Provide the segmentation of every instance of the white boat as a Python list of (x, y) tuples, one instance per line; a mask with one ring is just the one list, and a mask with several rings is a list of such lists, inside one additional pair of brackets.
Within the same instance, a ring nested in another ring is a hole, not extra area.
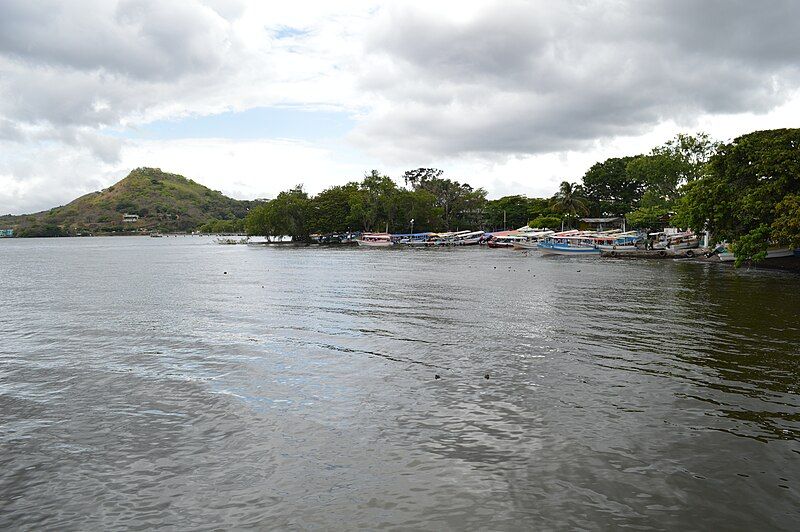
[(517, 250), (536, 250), (538, 247), (538, 243), (545, 238), (554, 234), (554, 231), (546, 230), (537, 230), (533, 231), (522, 231), (523, 240), (515, 241), (513, 244), (513, 248)]
[(497, 235), (492, 237), (487, 241), (487, 246), (491, 248), (513, 248), (517, 244), (521, 242), (525, 241), (525, 237), (520, 235)]
[[(767, 251), (765, 259), (769, 259), (791, 257), (795, 255), (795, 251), (793, 248), (783, 247), (769, 247)], [(735, 260), (735, 256), (726, 245), (721, 250), (717, 252), (720, 262), (731, 262)]]
[(694, 249), (699, 247), (700, 243), (699, 237), (694, 233), (690, 231), (669, 234), (664, 232), (650, 233), (650, 237), (657, 239), (653, 245), (653, 249), (671, 249), (675, 250), (686, 249)]
[(597, 233), (574, 230), (562, 233), (557, 233), (546, 238), (538, 243), (538, 250), (543, 254), (572, 255), (578, 255), (599, 256), (600, 250), (596, 245)]
[(359, 246), (374, 247), (391, 247), (394, 243), (391, 238), (391, 235), (387, 233), (364, 233), (356, 240)]
[(643, 239), (638, 232), (634, 231), (627, 232), (611, 234), (598, 236), (596, 239), (596, 247), (602, 251), (627, 251), (639, 249), (637, 244)]
[(470, 232), (464, 232), (454, 235), (450, 240), (449, 245), (457, 246), (478, 245), (481, 241), (485, 235), (484, 231), (474, 231)]

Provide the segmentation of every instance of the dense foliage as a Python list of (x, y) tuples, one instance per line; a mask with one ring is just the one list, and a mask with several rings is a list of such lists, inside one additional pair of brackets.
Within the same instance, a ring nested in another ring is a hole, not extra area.
[(771, 242), (787, 245), (800, 244), (800, 211), (798, 201), (800, 190), (800, 129), (780, 129), (755, 132), (736, 138), (733, 142), (721, 146), (708, 165), (705, 175), (686, 185), (678, 207), (678, 219), (684, 224), (697, 230), (708, 229), (714, 240), (732, 242), (738, 263), (747, 260), (760, 260)]
[(405, 175), (409, 188), (400, 187), (390, 178), (374, 170), (363, 177), (362, 181), (329, 188), (311, 198), (300, 186), (282, 193), (275, 199), (252, 210), (247, 218), (246, 227), (249, 234), (268, 235), (290, 235), (297, 240), (306, 240), (311, 233), (339, 233), (351, 231), (375, 231), (408, 232), (412, 230), (419, 231), (438, 231), (479, 226), (486, 202), (486, 191), (440, 177), (443, 172), (433, 169), (418, 169)]

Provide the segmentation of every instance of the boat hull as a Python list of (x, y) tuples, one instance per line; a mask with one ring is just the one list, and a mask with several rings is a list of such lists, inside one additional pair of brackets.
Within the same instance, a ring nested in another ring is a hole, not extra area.
[(383, 242), (385, 241), (369, 241), (357, 240), (358, 246), (371, 247), (377, 247), (382, 248), (391, 247), (394, 243), (390, 241)]
[(630, 251), (638, 249), (635, 245), (598, 245), (597, 248), (602, 251)]
[[(780, 258), (791, 257), (795, 255), (795, 251), (791, 248), (774, 248), (767, 250), (766, 259)], [(735, 261), (735, 257), (733, 253), (727, 252), (722, 252), (718, 254), (720, 262), (731, 262)]]
[(576, 255), (599, 256), (600, 250), (594, 247), (582, 246), (547, 246), (539, 244), (538, 250), (543, 254), (562, 255)]

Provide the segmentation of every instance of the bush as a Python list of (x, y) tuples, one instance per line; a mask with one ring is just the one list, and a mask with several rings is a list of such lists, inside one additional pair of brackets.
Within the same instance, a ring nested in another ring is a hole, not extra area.
[(562, 219), (556, 216), (540, 216), (528, 222), (528, 226), (535, 228), (546, 228), (556, 230), (561, 228)]

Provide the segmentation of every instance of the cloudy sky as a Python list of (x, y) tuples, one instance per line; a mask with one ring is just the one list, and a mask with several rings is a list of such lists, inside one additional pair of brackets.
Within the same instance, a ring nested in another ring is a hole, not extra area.
[(352, 0), (272, 2), (233, 0), (0, 0), (0, 214), (30, 212), (62, 204), (81, 194), (110, 185), (140, 165), (180, 173), (237, 198), (265, 197), (300, 182), (311, 192), (355, 179), (374, 167), (396, 178), (406, 169), (433, 165), (445, 170), (445, 176), (486, 188), (492, 198), (511, 193), (551, 195), (563, 179), (578, 180), (588, 166), (607, 157), (644, 152), (680, 132), (705, 131), (722, 140), (756, 129), (800, 126), (800, 2), (715, 0), (530, 2), (500, 1), (385, 2)]

